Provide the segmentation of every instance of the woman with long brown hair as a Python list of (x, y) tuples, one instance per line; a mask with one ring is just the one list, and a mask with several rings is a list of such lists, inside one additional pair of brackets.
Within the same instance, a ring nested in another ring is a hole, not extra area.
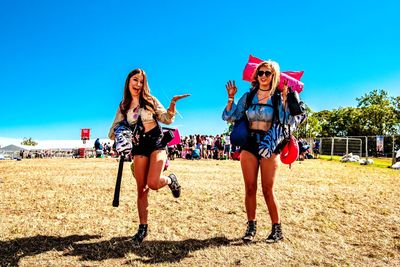
[(168, 176), (161, 175), (167, 158), (166, 151), (166, 142), (164, 142), (164, 135), (159, 123), (170, 124), (174, 121), (176, 110), (175, 106), (177, 101), (185, 97), (189, 96), (189, 94), (179, 95), (173, 97), (168, 108), (164, 108), (157, 98), (151, 95), (147, 80), (146, 73), (140, 69), (135, 69), (128, 74), (125, 82), (123, 99), (120, 104), (109, 132), (109, 138), (114, 140), (115, 136), (114, 129), (123, 121), (127, 123), (131, 128), (139, 123), (143, 130), (138, 137), (138, 142), (134, 143), (132, 147), (128, 146), (129, 151), (125, 151), (127, 147), (117, 145), (117, 151), (121, 154), (131, 153), (133, 156), (133, 163), (132, 173), (136, 180), (137, 188), (137, 205), (140, 224), (137, 233), (134, 235), (133, 240), (141, 243), (147, 235), (148, 225), (148, 197), (149, 189), (156, 190), (168, 185), (171, 190), (174, 197), (179, 198), (181, 191), (181, 187), (178, 182), (177, 177), (172, 173)]

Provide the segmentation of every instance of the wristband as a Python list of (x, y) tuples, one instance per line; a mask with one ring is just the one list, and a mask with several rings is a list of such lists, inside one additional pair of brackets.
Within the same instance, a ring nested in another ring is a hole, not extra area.
[(228, 102), (233, 102), (234, 100), (234, 98), (233, 97), (229, 97), (228, 100)]

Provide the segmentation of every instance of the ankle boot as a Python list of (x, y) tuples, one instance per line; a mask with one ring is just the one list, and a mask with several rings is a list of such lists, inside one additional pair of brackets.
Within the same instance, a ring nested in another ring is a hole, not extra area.
[(284, 239), (283, 238), (283, 237), (281, 225), (280, 223), (277, 223), (272, 225), (272, 230), (269, 236), (267, 237), (266, 242), (269, 243), (273, 243), (277, 242)]
[(255, 221), (248, 221), (247, 224), (248, 225), (244, 236), (242, 239), (245, 242), (249, 242), (253, 241), (254, 238), (256, 234), (256, 228), (257, 222)]
[(140, 223), (139, 228), (137, 232), (133, 237), (133, 241), (136, 242), (137, 242), (141, 243), (143, 240), (147, 235), (148, 225), (146, 224), (141, 224)]
[(178, 198), (180, 196), (181, 192), (181, 187), (179, 183), (178, 182), (177, 178), (175, 174), (172, 173), (168, 176), (171, 180), (171, 184), (168, 185), (171, 190), (172, 193), (175, 198)]

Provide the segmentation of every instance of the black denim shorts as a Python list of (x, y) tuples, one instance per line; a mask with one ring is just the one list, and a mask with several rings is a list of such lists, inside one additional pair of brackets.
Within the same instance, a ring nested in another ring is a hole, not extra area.
[(256, 158), (260, 160), (261, 159), (261, 155), (259, 153), (259, 147), (260, 141), (264, 138), (267, 133), (267, 132), (259, 130), (250, 130), (249, 135), (249, 136), (245, 145), (241, 147), (241, 150), (245, 150), (249, 152), (255, 156)]
[(163, 136), (164, 136), (160, 127), (156, 126), (156, 127), (146, 133), (141, 134), (139, 140), (138, 144), (133, 146), (132, 151), (132, 155), (142, 155), (147, 157), (151, 157), (150, 156), (153, 151), (160, 150), (166, 150), (166, 146), (167, 145), (162, 142)]

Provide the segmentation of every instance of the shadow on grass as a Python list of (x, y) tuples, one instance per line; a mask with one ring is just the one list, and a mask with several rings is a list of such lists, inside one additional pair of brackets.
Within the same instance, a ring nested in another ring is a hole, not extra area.
[(63, 256), (78, 256), (80, 260), (89, 261), (100, 261), (108, 259), (113, 259), (124, 258), (127, 253), (133, 253), (140, 258), (132, 260), (126, 263), (130, 263), (137, 261), (147, 264), (158, 263), (168, 263), (179, 262), (191, 252), (211, 247), (229, 246), (239, 240), (230, 240), (225, 237), (216, 237), (203, 240), (191, 239), (180, 241), (145, 241), (139, 245), (131, 241), (131, 237), (123, 237), (113, 238), (109, 240), (91, 243), (79, 243), (77, 242), (101, 238), (101, 236), (91, 235), (72, 235), (65, 237), (43, 236), (38, 236), (16, 239), (8, 241), (0, 241), (0, 266), (17, 266), (20, 259), (24, 257), (31, 256), (54, 250), (63, 252)]
[(33, 237), (19, 238), (13, 240), (7, 241), (0, 241), (0, 266), (18, 266), (18, 263), (21, 258), (35, 255), (53, 250), (61, 251), (65, 251), (72, 247), (76, 241), (77, 242), (95, 238), (99, 238), (102, 236), (90, 235), (73, 235), (65, 237), (45, 236), (38, 235)]

